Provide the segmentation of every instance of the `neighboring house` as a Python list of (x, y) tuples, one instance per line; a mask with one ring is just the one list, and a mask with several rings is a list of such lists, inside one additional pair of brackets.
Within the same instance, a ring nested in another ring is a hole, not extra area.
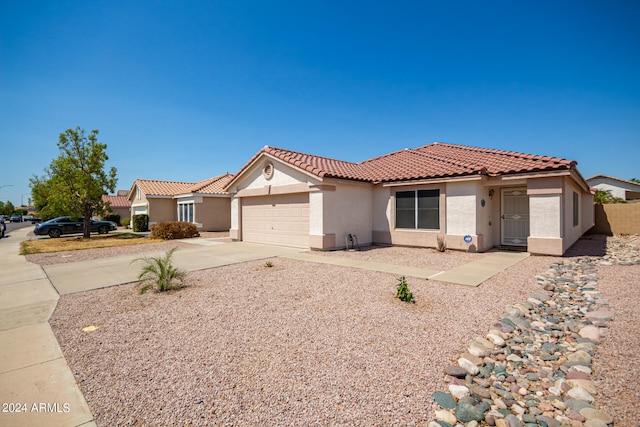
[(224, 174), (199, 182), (183, 182), (152, 180), (136, 179), (128, 193), (127, 197), (131, 204), (131, 215), (144, 214), (149, 215), (149, 224), (171, 221), (181, 221), (194, 223), (201, 231), (227, 231), (230, 227), (230, 196), (224, 189), (233, 176), (229, 174)]
[(405, 149), (358, 163), (344, 161), (266, 146), (253, 156), (226, 186), (231, 196), (231, 237), (240, 240), (323, 250), (344, 248), (349, 234), (356, 235), (360, 244), (385, 244), (436, 247), (438, 237), (443, 235), (449, 248), (467, 250), (466, 235), (471, 237), (470, 250), (482, 251), (501, 246), (518, 246), (540, 254), (561, 255), (594, 224), (593, 194), (576, 167), (576, 162), (565, 159), (442, 143), (434, 143), (414, 149)]
[(627, 201), (640, 200), (640, 183), (632, 181), (629, 181), (605, 175), (596, 175), (586, 180), (589, 185), (594, 188), (605, 191), (611, 191), (611, 196)]
[(102, 195), (102, 201), (108, 203), (113, 213), (120, 215), (121, 220), (127, 218), (131, 217), (131, 206), (130, 202), (127, 197), (128, 190), (119, 190), (116, 195)]

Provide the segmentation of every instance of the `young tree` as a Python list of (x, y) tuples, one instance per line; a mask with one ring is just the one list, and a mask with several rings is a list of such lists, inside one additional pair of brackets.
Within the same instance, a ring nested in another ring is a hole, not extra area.
[(105, 162), (108, 158), (106, 151), (107, 145), (99, 142), (97, 138), (99, 130), (92, 130), (90, 135), (86, 136), (85, 131), (76, 126), (76, 129), (68, 129), (59, 136), (58, 147), (60, 151), (58, 158), (54, 159), (42, 177), (34, 176), (30, 181), (35, 207), (46, 217), (65, 215), (84, 215), (84, 222), (83, 233), (85, 238), (90, 238), (90, 219), (94, 214), (101, 213), (104, 208), (103, 194), (115, 192), (117, 180), (115, 167), (111, 167), (109, 171), (105, 171)]

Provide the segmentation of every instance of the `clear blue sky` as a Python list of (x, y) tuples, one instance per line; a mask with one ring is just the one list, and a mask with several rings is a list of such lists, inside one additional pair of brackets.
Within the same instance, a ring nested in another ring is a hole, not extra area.
[(601, 173), (627, 179), (640, 176), (640, 3), (632, 1), (533, 1), (529, 2), (355, 1), (0, 1), (0, 188), (0, 200), (18, 204), (29, 199), (28, 178), (43, 171), (58, 154), (58, 134), (69, 128), (100, 129), (99, 139), (108, 145), (109, 165), (118, 167), (119, 189), (128, 189), (135, 178), (198, 181), (226, 172), (234, 173), (265, 144), (357, 162), (406, 147), (415, 147), (437, 141), (563, 157), (577, 161), (584, 178)]

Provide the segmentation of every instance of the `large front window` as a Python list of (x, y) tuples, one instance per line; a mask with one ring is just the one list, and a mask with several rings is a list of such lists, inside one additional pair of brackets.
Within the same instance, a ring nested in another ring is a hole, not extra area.
[(189, 222), (194, 222), (194, 203), (179, 203), (178, 206), (178, 221)]
[(419, 229), (436, 230), (440, 228), (439, 211), (440, 192), (437, 188), (432, 190), (425, 190), (403, 191), (396, 192), (395, 198), (396, 202), (395, 219), (396, 217), (396, 228), (403, 229)]

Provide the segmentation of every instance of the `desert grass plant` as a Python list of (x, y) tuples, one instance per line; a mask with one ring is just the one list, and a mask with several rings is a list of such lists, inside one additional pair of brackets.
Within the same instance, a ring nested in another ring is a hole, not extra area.
[(399, 283), (396, 296), (398, 298), (402, 301), (408, 303), (413, 302), (413, 294), (409, 290), (406, 280), (405, 276), (401, 276), (403, 277), (398, 278)]
[(447, 248), (446, 242), (444, 236), (437, 236), (437, 250), (440, 252), (445, 252)]
[(274, 265), (271, 261), (267, 261), (264, 265), (264, 267), (269, 268), (273, 267)]
[(137, 258), (131, 262), (143, 261), (144, 265), (138, 276), (138, 280), (143, 283), (140, 289), (140, 294), (144, 294), (155, 285), (159, 292), (163, 292), (180, 288), (182, 285), (186, 272), (175, 267), (172, 262), (172, 257), (177, 248), (173, 248), (165, 252), (164, 256)]

